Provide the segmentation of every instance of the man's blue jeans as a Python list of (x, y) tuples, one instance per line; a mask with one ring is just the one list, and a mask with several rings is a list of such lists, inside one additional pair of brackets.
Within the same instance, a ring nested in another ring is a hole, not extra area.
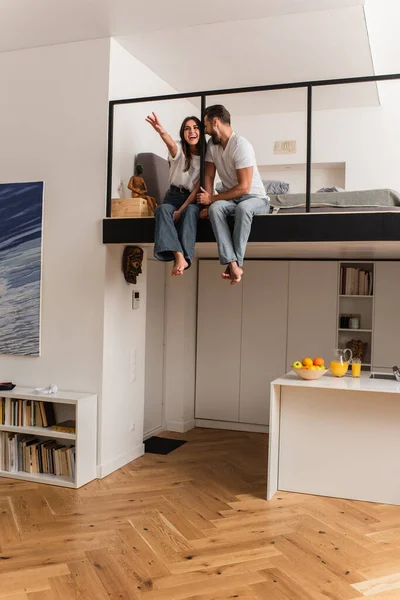
[(158, 206), (155, 212), (155, 238), (154, 255), (159, 261), (174, 261), (174, 256), (173, 252), (181, 252), (190, 266), (193, 260), (197, 231), (197, 226), (200, 210), (199, 206), (195, 203), (188, 205), (182, 213), (179, 222), (175, 224), (173, 218), (173, 213), (181, 207), (191, 193), (187, 190), (183, 190), (172, 185), (167, 192), (162, 204)]
[[(215, 237), (217, 241), (220, 261), (221, 264), (228, 264), (235, 261), (242, 267), (248, 238), (250, 234), (253, 216), (257, 214), (269, 214), (269, 197), (258, 197), (250, 195), (245, 195), (233, 200), (219, 200), (211, 204), (209, 208), (209, 216)], [(227, 220), (229, 215), (234, 215), (234, 229), (232, 235)]]

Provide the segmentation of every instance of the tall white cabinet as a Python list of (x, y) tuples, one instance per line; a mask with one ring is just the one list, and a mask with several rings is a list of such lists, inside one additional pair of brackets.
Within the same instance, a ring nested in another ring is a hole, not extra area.
[(269, 413), (269, 382), (285, 370), (286, 352), (288, 281), (288, 261), (245, 261), (245, 276), (241, 285), (232, 286), (221, 278), (221, 266), (217, 261), (199, 261), (198, 322), (195, 418), (245, 424), (267, 425)]
[(285, 261), (247, 261), (243, 283), (241, 346), (240, 389), (239, 408), (239, 422), (268, 425), (269, 420), (269, 383), (285, 370), (287, 326), (288, 284), (289, 263)]
[(291, 363), (296, 360), (301, 360), (306, 356), (314, 357), (319, 355), (329, 362), (336, 344), (338, 280), (338, 261), (291, 261), (289, 268), (289, 295), (287, 354), (286, 371), (290, 370)]
[(221, 265), (216, 261), (200, 260), (199, 265), (197, 353), (195, 419), (235, 424), (239, 426), (251, 425), (264, 426), (269, 424), (269, 389), (271, 381), (289, 369), (292, 362), (307, 355), (320, 355), (329, 360), (336, 343), (338, 262), (245, 260), (245, 273), (241, 285), (233, 286), (221, 279)]
[[(217, 261), (200, 260), (199, 265), (196, 401), (195, 418), (202, 421), (215, 421), (215, 426), (235, 424), (233, 428), (268, 425), (269, 411), (269, 387), (272, 380), (289, 370), (292, 363), (306, 356), (322, 356), (328, 365), (335, 347), (344, 348), (350, 339), (369, 342), (363, 368), (389, 370), (395, 364), (400, 365), (400, 262), (388, 261), (273, 261), (255, 260), (245, 261), (245, 274), (241, 285), (231, 286), (220, 278), (222, 269)], [(341, 267), (369, 271), (374, 285), (368, 295), (351, 293), (343, 294), (341, 287)], [(340, 316), (351, 313), (360, 317), (360, 330), (344, 329), (340, 323)]]
[(240, 385), (242, 290), (242, 285), (232, 286), (221, 278), (221, 265), (216, 261), (209, 261), (199, 260), (199, 267), (197, 341), (196, 396), (195, 418), (239, 422), (239, 395)]

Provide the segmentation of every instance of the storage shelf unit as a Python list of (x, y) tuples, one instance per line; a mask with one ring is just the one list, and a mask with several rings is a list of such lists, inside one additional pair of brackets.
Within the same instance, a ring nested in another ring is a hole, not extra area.
[[(373, 362), (374, 297), (375, 273), (375, 266), (373, 262), (369, 261), (341, 261), (339, 270), (337, 332), (337, 347), (345, 349), (351, 340), (359, 340), (367, 345), (362, 361), (362, 368), (369, 371)], [(353, 316), (358, 317), (360, 321), (358, 330), (347, 327), (340, 327), (342, 316)], [(363, 294), (357, 293), (342, 293), (350, 281), (350, 287), (357, 292), (361, 288), (368, 293)]]
[(12, 425), (10, 415), (5, 410), (5, 423), (0, 426), (0, 435), (5, 433), (27, 435), (38, 438), (39, 442), (50, 440), (59, 441), (59, 446), (75, 446), (74, 476), (56, 475), (48, 473), (28, 472), (17, 470), (0, 470), (0, 477), (4, 477), (66, 487), (78, 488), (96, 478), (96, 439), (97, 417), (97, 395), (62, 391), (51, 395), (34, 393), (31, 388), (16, 387), (11, 391), (0, 392), (0, 398), (52, 403), (54, 408), (57, 423), (67, 420), (74, 420), (76, 424), (76, 433), (57, 431), (49, 427), (44, 427), (29, 425)]

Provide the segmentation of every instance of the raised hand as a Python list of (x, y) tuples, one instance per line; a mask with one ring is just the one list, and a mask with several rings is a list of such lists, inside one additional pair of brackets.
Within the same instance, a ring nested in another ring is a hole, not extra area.
[(147, 116), (145, 120), (151, 125), (156, 132), (160, 134), (164, 132), (165, 131), (159, 120), (157, 116), (153, 111), (152, 114)]

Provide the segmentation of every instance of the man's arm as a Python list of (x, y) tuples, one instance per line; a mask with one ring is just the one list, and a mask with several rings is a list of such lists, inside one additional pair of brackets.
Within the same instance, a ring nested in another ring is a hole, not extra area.
[[(205, 181), (206, 189), (201, 192), (198, 196), (198, 201), (206, 206), (218, 200), (232, 200), (240, 197), (246, 194), (248, 194), (250, 189), (253, 175), (253, 166), (236, 170), (238, 182), (234, 187), (219, 194), (211, 195), (212, 187), (207, 187), (207, 177), (205, 177)], [(214, 168), (214, 176), (215, 174), (215, 166), (211, 163), (206, 163), (206, 170), (207, 168), (207, 164), (211, 164)]]
[(205, 165), (204, 182), (205, 189), (211, 196), (214, 188), (214, 183), (216, 171), (216, 168), (214, 163), (205, 161)]

